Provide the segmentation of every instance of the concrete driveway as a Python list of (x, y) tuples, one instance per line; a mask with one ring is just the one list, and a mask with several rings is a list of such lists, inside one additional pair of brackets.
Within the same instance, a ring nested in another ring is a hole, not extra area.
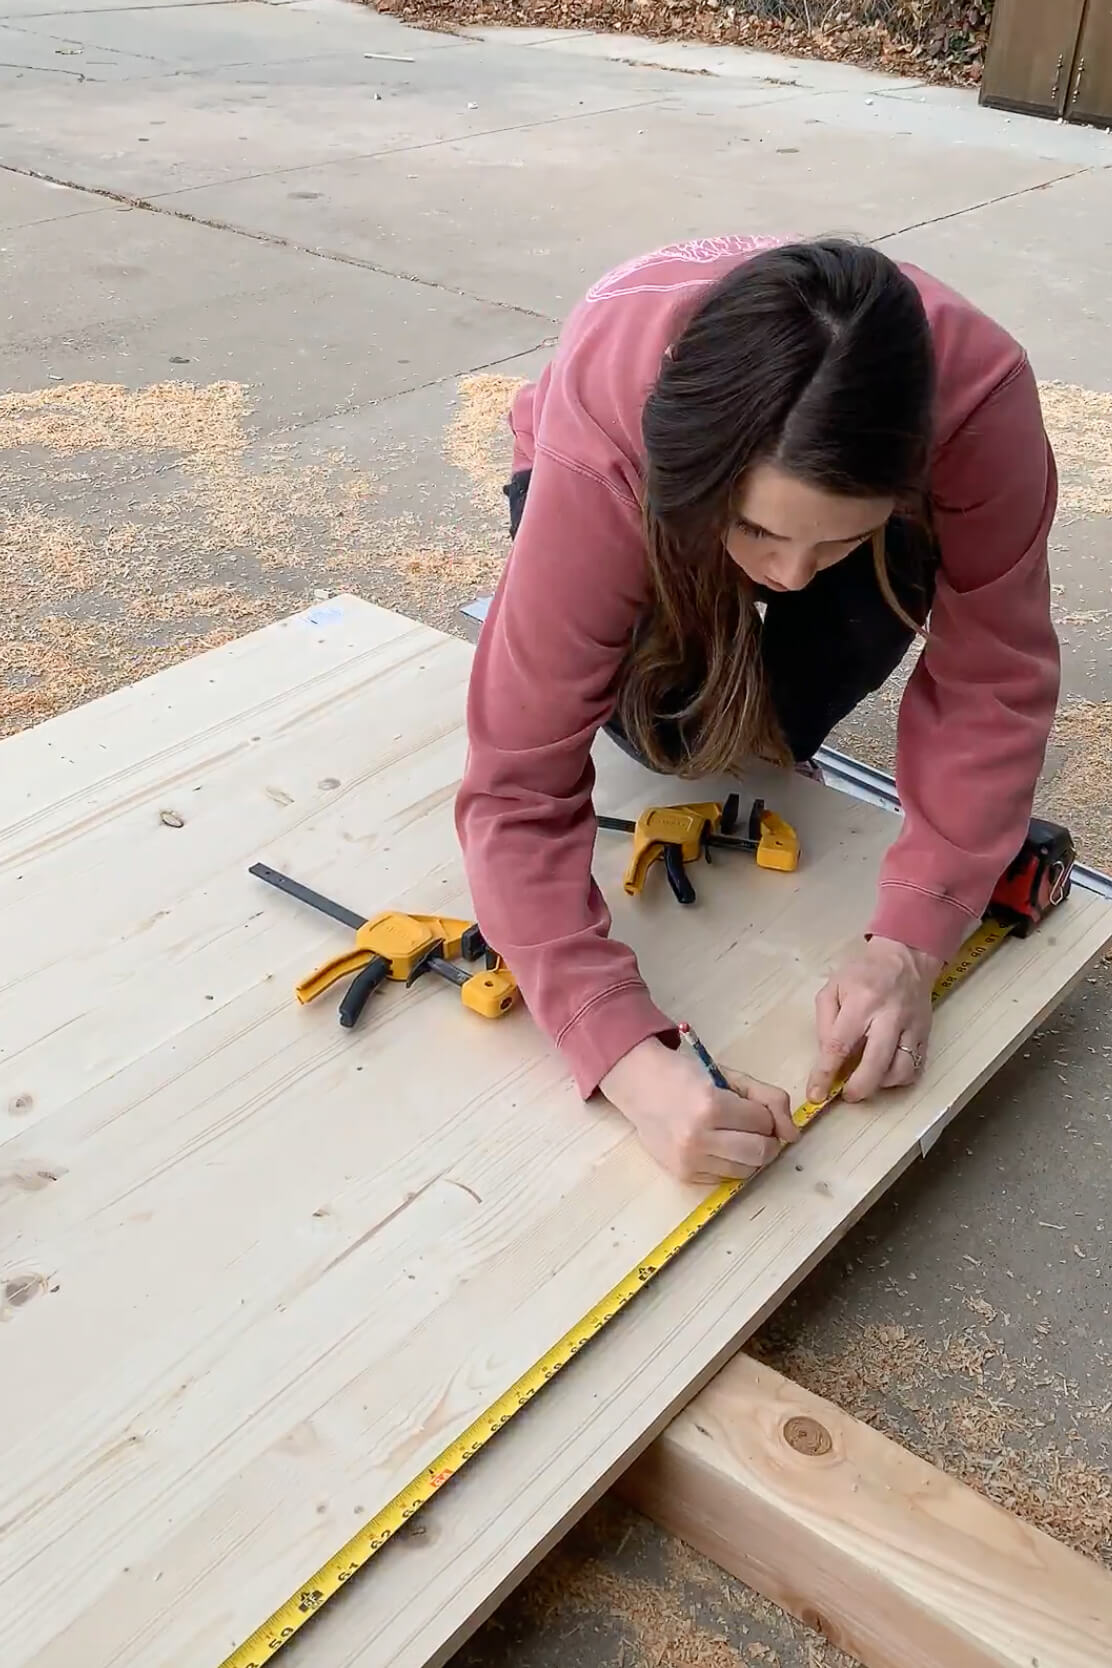
[[(1062, 465), (1063, 507), (1053, 549), (1068, 698), (1051, 756), (1044, 803), (1071, 821), (1090, 861), (1112, 868), (1112, 670), (1109, 657), (1109, 513), (1112, 508), (1112, 136), (978, 110), (970, 94), (881, 78), (852, 68), (612, 38), (493, 31), (480, 38), (415, 32), (346, 0), (154, 0), (143, 5), (0, 0), (0, 734), (341, 588), (459, 630), (458, 604), (491, 585), (503, 556), (504, 409), (515, 380), (534, 371), (579, 291), (613, 262), (684, 235), (734, 229), (858, 232), (936, 271), (994, 312), (1029, 345)], [(1100, 970), (781, 1315), (762, 1346), (795, 1374), (1088, 1552), (1112, 1557), (1107, 1270), (1112, 980)], [(630, 1516), (604, 1507), (465, 1650), (460, 1665), (829, 1668), (838, 1654)], [(891, 696), (850, 725), (845, 744), (878, 761), (891, 753)], [(332, 1668), (323, 1631), (289, 1655)]]

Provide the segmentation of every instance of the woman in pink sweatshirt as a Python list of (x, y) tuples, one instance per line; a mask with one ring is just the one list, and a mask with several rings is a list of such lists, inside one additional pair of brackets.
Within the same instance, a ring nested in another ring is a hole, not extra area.
[(480, 926), (513, 968), (534, 1018), (556, 1042), (585, 1097), (600, 1088), (664, 1165), (686, 1178), (735, 1176), (760, 1165), (794, 1132), (785, 1094), (748, 1078), (721, 1092), (676, 1042), (675, 1022), (655, 1006), (628, 948), (609, 937), (610, 915), (590, 872), (595, 831), (591, 745), (600, 726), (654, 769), (691, 777), (735, 769), (752, 756), (805, 763), (837, 723), (892, 674), (929, 617), (929, 632), (901, 703), (896, 780), (906, 814), (858, 947), (817, 998), (817, 1056), (809, 1092), (818, 1099), (845, 1060), (864, 1045), (847, 1098), (911, 1082), (926, 1056), (933, 979), (985, 908), (996, 880), (1022, 843), (1058, 694), (1059, 661), (1050, 615), (1047, 539), (1056, 504), (1056, 476), (1032, 374), (1022, 349), (997, 325), (928, 275), (859, 244), (727, 237), (674, 246), (629, 263), (594, 286), (568, 321), (550, 365), (513, 405), (512, 550), (478, 646), (468, 705), (470, 752), (456, 817)]

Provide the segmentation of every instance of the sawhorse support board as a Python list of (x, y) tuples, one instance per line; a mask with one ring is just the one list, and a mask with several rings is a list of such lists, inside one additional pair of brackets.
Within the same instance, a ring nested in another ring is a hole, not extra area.
[[(337, 599), (0, 745), (0, 917), (4, 924), (0, 1038), (0, 1606), (7, 1668), (212, 1668), (688, 1212), (697, 1194), (658, 1172), (614, 1113), (578, 1102), (559, 1061), (522, 1012), (493, 1024), (466, 1013), (445, 986), (386, 987), (356, 1033), (340, 1031), (331, 999), (298, 1009), (291, 986), (344, 943), (343, 931), (246, 875), (259, 858), (356, 907), (469, 912), (451, 813), (465, 752), (466, 645), (352, 599)], [(444, 1660), (506, 1590), (759, 1323), (1054, 1006), (1112, 935), (1112, 908), (1079, 894), (1033, 940), (1005, 947), (940, 1012), (927, 1079), (869, 1109), (837, 1108), (720, 1220), (442, 1495), (415, 1536), (399, 1539), (286, 1650), (290, 1668), (412, 1668)], [(663, 885), (623, 898), (624, 841), (601, 841), (595, 869), (660, 1001), (694, 1022), (717, 1053), (799, 1093), (810, 1054), (812, 997), (831, 962), (860, 931), (892, 821), (884, 814), (789, 775), (751, 784), (802, 831), (806, 862), (793, 877), (722, 862), (704, 873), (698, 908), (680, 912)], [(663, 784), (600, 745), (599, 806), (624, 815), (661, 796)]]
[(1091, 1668), (1112, 1661), (1112, 1574), (1014, 1516), (841, 1410), (741, 1353), (682, 1412), (617, 1485), (621, 1497), (869, 1668)]

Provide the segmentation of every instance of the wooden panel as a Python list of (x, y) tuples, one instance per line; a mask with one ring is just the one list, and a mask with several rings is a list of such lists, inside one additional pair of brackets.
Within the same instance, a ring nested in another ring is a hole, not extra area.
[(1112, 126), (1112, 3), (1108, 0), (1088, 0), (1069, 92), (1066, 114), (1069, 120)]
[(681, 1414), (618, 1485), (624, 1498), (687, 1543), (813, 1627), (868, 1668), (1064, 1668), (1089, 1668), (1112, 1659), (1112, 1576), (818, 1397), (745, 1356), (737, 1356)]
[(1070, 77), (1085, 0), (996, 0), (980, 93), (982, 104), (1057, 116), (1063, 113), (1070, 87)]
[[(498, 1442), (423, 1515), (418, 1536), (393, 1545), (289, 1648), (287, 1668), (438, 1668), (592, 1502), (596, 1500), (906, 1168), (1061, 998), (1068, 973), (1112, 928), (1107, 905), (1075, 897), (1048, 937), (1012, 945), (988, 962), (937, 1016), (929, 1078), (919, 1089), (890, 1098), (880, 1110), (837, 1108), (809, 1132), (791, 1160), (768, 1171), (551, 1389), (499, 1436)], [(436, 1617), (428, 1615), (422, 1595), (433, 1590), (442, 1598)], [(813, 838), (821, 836), (821, 824), (800, 820)]]
[[(298, 1010), (293, 981), (343, 941), (343, 930), (251, 881), (246, 865), (261, 857), (357, 907), (467, 908), (450, 817), (465, 746), (461, 717), (470, 653), (465, 645), (345, 598), (8, 741), (0, 749), (0, 914), (6, 926), (0, 1004), (0, 1349), (0, 1588), (7, 1668), (195, 1668), (218, 1662), (688, 1210), (696, 1194), (659, 1173), (605, 1107), (582, 1105), (523, 1013), (492, 1026), (466, 1013), (442, 985), (381, 992), (360, 1031), (341, 1033), (332, 999)], [(1051, 1007), (1112, 934), (1112, 910), (1079, 896), (1041, 938), (1007, 947), (942, 1011), (929, 1081), (871, 1111), (839, 1111), (808, 1135), (805, 1150), (746, 1192), (735, 1209), (439, 1502), (420, 1535), (389, 1548), (288, 1659), (410, 1665), (443, 1659), (509, 1582), (819, 1257)], [(625, 841), (600, 843), (597, 872), (663, 1001), (692, 1016), (717, 1051), (799, 1091), (809, 1057), (812, 994), (830, 960), (859, 930), (891, 818), (793, 777), (753, 784), (802, 828), (808, 862), (791, 878), (724, 861), (700, 874), (701, 908), (681, 912), (662, 886), (636, 904), (621, 894)], [(661, 786), (607, 746), (600, 750), (600, 803), (633, 810)]]

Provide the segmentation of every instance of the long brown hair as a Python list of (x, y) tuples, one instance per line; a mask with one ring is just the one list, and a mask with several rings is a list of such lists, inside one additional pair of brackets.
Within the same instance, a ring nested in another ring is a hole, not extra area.
[[(929, 456), (934, 375), (930, 330), (917, 288), (890, 259), (872, 248), (835, 239), (768, 249), (735, 268), (698, 307), (663, 362), (642, 416), (646, 461), (643, 516), (653, 599), (627, 659), (617, 711), (624, 730), (650, 764), (662, 771), (701, 775), (728, 771), (752, 755), (788, 762), (788, 752), (766, 692), (760, 650), (760, 623), (752, 585), (723, 545), (746, 470), (764, 460), (827, 492), (852, 497), (892, 497), (911, 505), (922, 495)], [(882, 534), (873, 544), (878, 581), (889, 604), (918, 631), (895, 597), (886, 567)], [(662, 735), (677, 739), (672, 753)]]

